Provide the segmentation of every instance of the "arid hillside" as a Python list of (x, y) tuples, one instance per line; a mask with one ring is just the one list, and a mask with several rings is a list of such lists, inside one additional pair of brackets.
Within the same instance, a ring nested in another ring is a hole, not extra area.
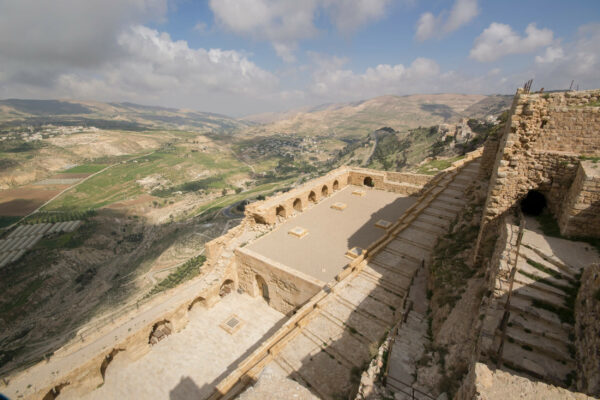
[(450, 94), (432, 95), (383, 96), (359, 102), (332, 104), (282, 113), (271, 113), (245, 117), (241, 120), (264, 124), (245, 128), (244, 133), (248, 135), (265, 135), (277, 133), (313, 136), (327, 136), (346, 137), (363, 135), (385, 125), (401, 132), (418, 127), (458, 122), (462, 118), (483, 118), (489, 115), (495, 115), (509, 107), (511, 96), (496, 96)]

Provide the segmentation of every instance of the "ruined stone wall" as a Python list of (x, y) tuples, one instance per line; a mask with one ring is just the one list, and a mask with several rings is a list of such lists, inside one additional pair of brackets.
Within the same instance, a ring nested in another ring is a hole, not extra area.
[(406, 195), (413, 195), (418, 193), (433, 177), (429, 175), (372, 170), (361, 168), (355, 168), (349, 171), (349, 183), (357, 186), (361, 186), (365, 185), (365, 180), (369, 178), (372, 180), (373, 188)]
[(236, 249), (239, 284), (240, 289), (254, 297), (263, 295), (258, 279), (262, 278), (268, 287), (268, 302), (270, 306), (284, 314), (288, 315), (304, 304), (326, 284), (301, 272), (292, 269), (245, 248)]
[(575, 308), (575, 316), (576, 322), (575, 326), (577, 359), (577, 389), (600, 398), (600, 264), (590, 266), (585, 269), (581, 279), (582, 283), (578, 293)]
[(579, 166), (576, 176), (563, 205), (559, 220), (559, 224), (562, 234), (568, 236), (593, 236), (600, 237), (600, 163), (589, 161), (582, 161)]
[(541, 190), (546, 196), (551, 210), (555, 215), (559, 215), (562, 204), (575, 176), (580, 155), (592, 155), (600, 153), (600, 111), (599, 102), (600, 90), (581, 92), (566, 92), (547, 94), (525, 94), (520, 89), (515, 97), (505, 133), (501, 139), (491, 179), (483, 223), (493, 220), (511, 207), (532, 189)]

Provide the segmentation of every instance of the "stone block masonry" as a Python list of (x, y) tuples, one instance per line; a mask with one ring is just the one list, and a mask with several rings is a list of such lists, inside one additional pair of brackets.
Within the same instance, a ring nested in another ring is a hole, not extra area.
[(591, 236), (600, 237), (600, 162), (584, 161), (580, 163), (575, 179), (567, 195), (560, 217), (559, 224), (562, 234), (568, 236)]
[[(543, 94), (527, 94), (519, 90), (514, 99), (506, 129), (499, 142), (496, 158), (490, 182), (488, 196), (483, 217), (484, 224), (494, 220), (513, 206), (531, 190), (537, 190), (546, 196), (549, 208), (555, 216), (560, 218), (568, 193), (573, 203), (578, 196), (568, 192), (576, 177), (581, 157), (591, 157), (600, 155), (600, 90)], [(487, 154), (494, 148), (493, 143), (489, 143)]]

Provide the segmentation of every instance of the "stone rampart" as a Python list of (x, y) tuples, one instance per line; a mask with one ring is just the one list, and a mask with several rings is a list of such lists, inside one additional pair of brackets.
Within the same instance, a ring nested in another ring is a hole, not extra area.
[(578, 293), (575, 308), (575, 319), (576, 347), (578, 363), (577, 384), (577, 389), (600, 398), (600, 263), (586, 267), (581, 279), (582, 283)]
[(591, 161), (581, 161), (574, 180), (565, 199), (560, 216), (559, 221), (560, 230), (563, 235), (572, 236), (591, 236), (600, 237), (600, 163)]
[(555, 216), (560, 216), (566, 196), (576, 176), (580, 155), (588, 156), (600, 154), (600, 90), (580, 92), (566, 92), (547, 94), (526, 94), (520, 89), (515, 97), (506, 129), (500, 140), (489, 187), (488, 196), (483, 217), (483, 225), (495, 219), (514, 205), (531, 190), (537, 190), (545, 195), (550, 209)]
[(257, 223), (267, 224), (271, 225), (276, 223), (279, 218), (288, 218), (302, 211), (312, 203), (317, 203), (349, 184), (361, 186), (366, 185), (382, 190), (407, 195), (417, 195), (433, 177), (428, 175), (382, 171), (359, 168), (341, 167), (320, 178), (312, 180), (293, 190), (270, 197), (263, 201), (250, 204), (246, 208), (246, 214)]

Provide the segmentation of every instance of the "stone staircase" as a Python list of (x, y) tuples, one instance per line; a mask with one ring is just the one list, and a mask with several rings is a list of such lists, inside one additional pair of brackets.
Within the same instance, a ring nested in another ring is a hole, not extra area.
[(500, 324), (495, 333), (494, 342), (499, 347), (497, 363), (504, 369), (534, 379), (538, 379), (558, 386), (569, 387), (575, 376), (575, 354), (573, 325), (574, 319), (573, 302), (577, 292), (579, 268), (558, 262), (528, 242), (527, 235), (524, 235), (519, 251), (508, 310), (508, 317), (504, 333)]
[[(465, 202), (462, 193), (467, 186), (476, 176), (479, 166), (477, 160), (455, 174), (450, 174), (439, 181), (405, 220), (407, 224), (387, 245), (370, 258), (362, 270), (350, 279), (340, 282), (324, 300), (318, 304), (317, 314), (306, 321), (301, 321), (300, 326), (282, 349), (275, 354), (272, 361), (292, 378), (323, 399), (347, 398), (359, 382), (362, 371), (376, 353), (379, 346), (389, 330), (399, 318), (414, 276), (424, 262), (428, 262), (437, 240), (448, 228)], [(427, 324), (422, 315), (412, 310), (397, 340), (399, 344), (399, 358), (406, 357), (412, 362), (420, 357), (418, 348), (412, 349), (410, 343), (426, 334)], [(405, 374), (400, 373), (400, 379), (409, 379)]]

